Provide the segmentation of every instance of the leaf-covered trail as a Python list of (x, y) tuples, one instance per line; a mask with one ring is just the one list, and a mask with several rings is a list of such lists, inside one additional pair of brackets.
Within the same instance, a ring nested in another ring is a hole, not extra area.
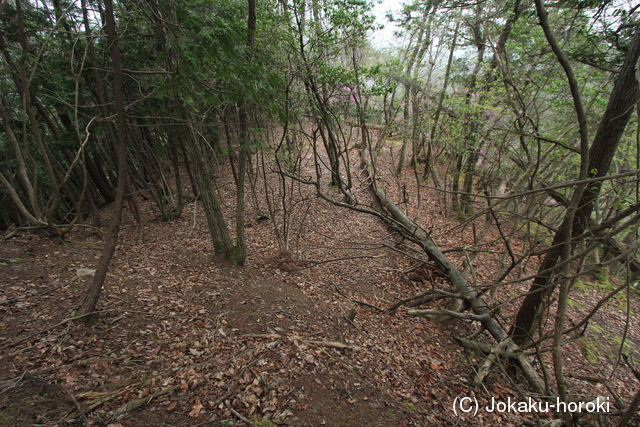
[[(90, 423), (118, 423), (125, 425), (193, 425), (198, 420), (241, 420), (235, 412), (248, 419), (268, 418), (286, 425), (422, 425), (450, 420), (444, 383), (452, 373), (464, 384), (464, 361), (446, 357), (446, 351), (460, 352), (443, 340), (448, 349), (439, 348), (437, 328), (425, 321), (381, 313), (354, 303), (344, 296), (386, 307), (397, 295), (413, 293), (419, 286), (390, 268), (390, 261), (400, 262), (401, 258), (378, 244), (375, 250), (363, 243), (386, 237), (386, 231), (368, 218), (356, 217), (359, 224), (349, 227), (349, 215), (325, 206), (316, 207), (318, 218), (313, 218), (304, 244), (317, 249), (305, 252), (316, 261), (346, 258), (297, 271), (312, 264), (290, 260), (268, 242), (269, 223), (257, 222), (248, 230), (254, 256), (245, 268), (238, 269), (213, 256), (201, 211), (197, 212), (194, 230), (193, 203), (180, 220), (170, 223), (148, 222), (145, 242), (136, 242), (136, 224), (127, 215), (115, 258), (99, 305), (100, 315), (95, 323), (68, 322), (47, 330), (70, 316), (87, 286), (88, 276), (78, 276), (78, 270), (94, 268), (100, 252), (90, 246), (100, 244), (99, 238), (84, 231), (76, 232), (64, 246), (45, 237), (23, 234), (2, 244), (2, 317), (3, 390), (9, 404), (2, 412), (17, 425), (31, 425), (38, 420), (61, 421), (63, 417), (82, 421), (68, 395), (53, 387), (43, 399), (59, 400), (59, 405), (33, 407), (30, 390), (37, 383), (63, 386), (78, 402)], [(360, 243), (348, 245), (325, 239), (323, 230)], [(358, 312), (352, 325), (342, 315), (354, 306)], [(354, 232), (368, 234), (368, 239), (360, 242)], [(118, 413), (137, 405), (118, 420)], [(329, 244), (342, 250), (320, 248)]]
[[(458, 417), (450, 409), (456, 396), (475, 396), (481, 404), (517, 396), (496, 368), (478, 389), (470, 385), (481, 357), (468, 353), (451, 342), (451, 337), (472, 334), (472, 325), (461, 320), (442, 325), (404, 315), (403, 309), (390, 314), (371, 307), (387, 308), (402, 298), (436, 287), (447, 288), (443, 278), (426, 268), (409, 271), (414, 261), (402, 254), (412, 251), (373, 218), (339, 209), (313, 199), (299, 240), (300, 260), (278, 250), (269, 221), (251, 220), (247, 228), (250, 257), (245, 268), (237, 269), (214, 257), (201, 208), (191, 203), (180, 219), (169, 223), (147, 222), (144, 242), (137, 241), (137, 225), (127, 212), (117, 251), (99, 305), (100, 314), (94, 323), (66, 322), (81, 299), (91, 277), (78, 275), (98, 262), (100, 237), (80, 228), (64, 245), (43, 236), (23, 234), (0, 244), (1, 330), (0, 388), (6, 402), (0, 415), (11, 425), (24, 426), (73, 420), (79, 425), (161, 426), (244, 425), (245, 421), (268, 420), (277, 425), (306, 426), (332, 426), (520, 425), (525, 415), (487, 413)], [(352, 323), (344, 315), (354, 308)]]

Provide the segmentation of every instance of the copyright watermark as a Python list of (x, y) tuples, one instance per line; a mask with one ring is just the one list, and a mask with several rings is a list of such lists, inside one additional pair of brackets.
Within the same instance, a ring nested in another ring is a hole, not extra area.
[(506, 401), (497, 400), (492, 397), (488, 405), (481, 406), (476, 397), (462, 396), (457, 396), (454, 401), (452, 407), (454, 414), (458, 416), (465, 414), (477, 415), (480, 410), (490, 413), (525, 413), (544, 412), (589, 413), (606, 413), (610, 411), (610, 403), (608, 398), (599, 397), (592, 401), (588, 402), (564, 402), (557, 397), (555, 401), (537, 401), (529, 397), (524, 400), (514, 400), (509, 397)]

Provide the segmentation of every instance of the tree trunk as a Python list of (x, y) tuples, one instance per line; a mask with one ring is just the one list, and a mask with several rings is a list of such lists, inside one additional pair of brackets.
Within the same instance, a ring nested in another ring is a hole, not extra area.
[(433, 121), (430, 134), (428, 135), (429, 141), (427, 144), (427, 151), (425, 165), (425, 169), (422, 177), (426, 180), (430, 172), (433, 177), (435, 188), (441, 188), (441, 185), (437, 176), (437, 169), (431, 164), (432, 160), (432, 147), (435, 140), (436, 142), (436, 133), (438, 129), (439, 120), (449, 82), (454, 56), (457, 46), (457, 42), (461, 20), (457, 20), (453, 36), (446, 67), (444, 79), (438, 99), (436, 110), (434, 114)]
[[(640, 28), (635, 33), (634, 40), (617, 78), (602, 120), (589, 151), (589, 177), (594, 178), (601, 177), (607, 174), (617, 147), (635, 105), (640, 99), (640, 94), (638, 90), (638, 82), (635, 75), (637, 62), (640, 57)], [(537, 324), (538, 316), (543, 304), (553, 292), (555, 288), (551, 283), (552, 272), (562, 255), (562, 244), (570, 233), (575, 237), (585, 230), (596, 200), (601, 188), (601, 181), (588, 185), (583, 193), (572, 221), (565, 219), (555, 236), (551, 246), (556, 248), (547, 253), (536, 277), (516, 316), (511, 332), (515, 342), (521, 345), (531, 339)]]
[(467, 159), (464, 169), (464, 179), (462, 192), (460, 199), (461, 204), (460, 209), (461, 213), (468, 216), (472, 215), (474, 211), (472, 193), (473, 193), (476, 164), (479, 158), (479, 149), (473, 148)]
[[(379, 187), (370, 162), (370, 155), (366, 146), (361, 155), (363, 170), (369, 179), (370, 188), (380, 205), (387, 215), (377, 212), (377, 216), (382, 219), (395, 230), (408, 240), (418, 244), (448, 279), (453, 288), (473, 311), (472, 318), (481, 322), (498, 343), (505, 349), (515, 354), (518, 350), (517, 346), (509, 336), (501, 324), (491, 312), (489, 305), (467, 284), (467, 280), (463, 276), (443, 253), (431, 238), (402, 212), (386, 195), (384, 191)], [(532, 386), (540, 393), (544, 393), (545, 387), (544, 383), (522, 353), (518, 353), (516, 356), (525, 376)], [(409, 314), (419, 314), (414, 312)]]
[[(107, 204), (110, 204), (114, 202), (116, 197), (115, 192), (110, 183), (105, 173), (99, 154), (95, 152), (91, 154), (87, 153), (85, 157), (85, 164), (88, 172), (93, 182), (101, 195)], [(97, 139), (90, 137), (93, 141), (97, 143)]]
[[(465, 114), (463, 121), (466, 125), (466, 132), (464, 137), (462, 150), (467, 156), (464, 165), (460, 164), (459, 172), (464, 172), (464, 179), (462, 192), (460, 195), (460, 202), (459, 211), (463, 216), (472, 213), (472, 195), (475, 167), (478, 157), (477, 147), (480, 145), (478, 131), (480, 127), (480, 113), (473, 108), (469, 107), (469, 112)], [(477, 59), (467, 87), (467, 92), (465, 100), (465, 105), (471, 107), (473, 101), (472, 96), (478, 96), (476, 102), (480, 102), (485, 93), (475, 95), (478, 78), (484, 59), (484, 55), (486, 47), (486, 37), (483, 31), (482, 20), (482, 4), (478, 3), (475, 10), (476, 14), (474, 23), (470, 26), (474, 36), (474, 44), (477, 50)], [(458, 174), (456, 180), (461, 179)]]
[(460, 213), (460, 199), (459, 194), (460, 178), (462, 173), (463, 163), (463, 154), (456, 151), (451, 161), (453, 167), (452, 176), (451, 208), (454, 213)]
[(93, 280), (81, 306), (76, 315), (80, 316), (87, 315), (94, 311), (97, 302), (99, 298), (110, 262), (116, 247), (124, 202), (126, 185), (126, 158), (127, 154), (126, 139), (126, 123), (122, 75), (119, 46), (112, 0), (105, 0), (105, 21), (113, 68), (114, 97), (116, 109), (118, 136), (118, 143), (116, 152), (118, 165), (118, 177), (116, 193), (116, 199), (112, 219), (103, 250)]
[(215, 184), (213, 171), (209, 162), (211, 155), (208, 144), (200, 139), (196, 132), (191, 128), (194, 124), (189, 124), (190, 129), (189, 134), (189, 143), (193, 151), (192, 158), (194, 169), (194, 173), (197, 183), (200, 197), (201, 197), (209, 230), (213, 243), (215, 253), (223, 255), (230, 260), (233, 250), (233, 244), (225, 222), (220, 203), (219, 196)]

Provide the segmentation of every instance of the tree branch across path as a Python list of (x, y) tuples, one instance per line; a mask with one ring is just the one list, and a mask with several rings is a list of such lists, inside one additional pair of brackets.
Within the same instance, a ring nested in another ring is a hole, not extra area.
[(521, 352), (519, 347), (509, 336), (498, 320), (490, 314), (489, 305), (470, 288), (466, 280), (437, 246), (429, 236), (400, 210), (386, 195), (382, 188), (378, 185), (370, 159), (371, 157), (366, 146), (361, 152), (361, 164), (369, 179), (371, 190), (387, 214), (383, 217), (386, 223), (408, 240), (420, 246), (429, 257), (449, 280), (455, 292), (459, 293), (466, 304), (472, 309), (475, 315), (468, 316), (480, 322), (501, 346), (506, 351), (518, 354), (517, 360), (527, 379), (537, 392), (544, 393), (546, 388), (543, 381), (532, 366)]

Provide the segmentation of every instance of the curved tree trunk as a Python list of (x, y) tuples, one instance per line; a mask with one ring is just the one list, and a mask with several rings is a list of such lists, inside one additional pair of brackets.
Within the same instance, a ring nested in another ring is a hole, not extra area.
[(125, 198), (126, 180), (126, 158), (127, 154), (126, 139), (126, 124), (123, 86), (119, 47), (112, 0), (105, 0), (105, 10), (106, 30), (108, 37), (113, 68), (114, 96), (116, 109), (118, 136), (118, 143), (116, 152), (118, 164), (118, 179), (116, 193), (116, 200), (109, 230), (101, 256), (93, 280), (80, 308), (76, 313), (77, 316), (86, 316), (93, 312), (100, 295), (109, 265), (115, 250), (118, 237), (121, 218)]
[[(589, 164), (588, 169), (590, 178), (598, 178), (607, 174), (617, 147), (633, 110), (633, 106), (640, 100), (640, 94), (636, 77), (636, 66), (640, 57), (640, 27), (635, 32), (634, 40), (617, 78), (602, 120), (589, 151)], [(556, 288), (551, 283), (551, 276), (556, 265), (561, 260), (563, 248), (562, 243), (566, 241), (569, 233), (574, 236), (580, 235), (586, 228), (592, 211), (602, 185), (600, 181), (586, 187), (580, 199), (572, 221), (565, 219), (555, 236), (552, 245), (553, 249), (546, 255), (535, 279), (516, 316), (511, 332), (516, 343), (523, 344), (532, 338), (537, 324), (538, 314), (544, 303)]]

